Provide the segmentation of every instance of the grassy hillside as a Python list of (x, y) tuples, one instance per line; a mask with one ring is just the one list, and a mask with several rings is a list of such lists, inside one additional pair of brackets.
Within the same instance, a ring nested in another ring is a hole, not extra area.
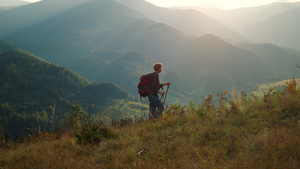
[[(300, 91), (295, 89), (296, 81), (290, 81), (283, 92), (271, 91), (267, 93), (260, 99), (255, 97), (250, 99), (242, 92), (239, 100), (237, 96), (231, 101), (226, 100), (227, 95), (226, 91), (219, 95), (219, 105), (212, 105), (209, 97), (201, 104), (191, 103), (189, 107), (183, 107), (179, 105), (173, 105), (167, 108), (162, 118), (155, 121), (145, 121), (138, 124), (132, 123), (124, 127), (103, 127), (106, 131), (110, 131), (114, 136), (103, 140), (98, 144), (78, 144), (75, 136), (70, 132), (64, 134), (58, 133), (51, 134), (44, 132), (40, 136), (30, 137), (25, 143), (2, 143), (0, 150), (0, 167), (7, 168), (27, 168), (31, 167), (38, 168), (285, 168), (296, 169), (300, 167), (300, 150), (299, 146), (300, 138), (300, 111)], [(229, 103), (229, 106), (224, 106)]]

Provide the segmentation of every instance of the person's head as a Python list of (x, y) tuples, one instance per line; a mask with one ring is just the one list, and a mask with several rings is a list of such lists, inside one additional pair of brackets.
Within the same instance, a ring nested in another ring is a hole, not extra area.
[(161, 63), (155, 63), (153, 67), (154, 67), (154, 71), (160, 73), (163, 66), (163, 64)]

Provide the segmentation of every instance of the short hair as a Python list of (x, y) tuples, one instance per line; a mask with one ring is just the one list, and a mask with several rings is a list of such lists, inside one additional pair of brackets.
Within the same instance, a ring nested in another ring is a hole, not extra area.
[(154, 66), (153, 66), (155, 71), (157, 71), (163, 67), (163, 64), (161, 63), (155, 63)]

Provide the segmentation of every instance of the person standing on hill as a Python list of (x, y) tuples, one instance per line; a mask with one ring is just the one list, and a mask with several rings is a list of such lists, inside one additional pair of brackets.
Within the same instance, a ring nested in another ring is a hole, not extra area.
[(155, 63), (154, 66), (154, 71), (156, 72), (151, 73), (149, 77), (149, 90), (148, 94), (149, 106), (150, 110), (149, 117), (150, 120), (153, 119), (159, 118), (161, 116), (164, 109), (164, 106), (158, 96), (158, 92), (160, 95), (164, 95), (166, 93), (160, 91), (160, 88), (163, 89), (163, 85), (164, 86), (172, 84), (169, 82), (161, 84), (160, 85), (159, 78), (159, 74), (161, 73), (163, 65), (161, 64), (163, 63)]

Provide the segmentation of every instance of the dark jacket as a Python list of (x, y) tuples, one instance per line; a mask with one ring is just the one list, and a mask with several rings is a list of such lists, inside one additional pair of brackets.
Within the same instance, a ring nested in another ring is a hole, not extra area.
[(158, 92), (160, 88), (163, 89), (163, 85), (161, 83), (160, 85), (159, 79), (159, 75), (155, 72), (153, 73), (151, 73), (149, 77), (149, 90), (148, 94), (151, 95), (153, 95), (158, 96)]

